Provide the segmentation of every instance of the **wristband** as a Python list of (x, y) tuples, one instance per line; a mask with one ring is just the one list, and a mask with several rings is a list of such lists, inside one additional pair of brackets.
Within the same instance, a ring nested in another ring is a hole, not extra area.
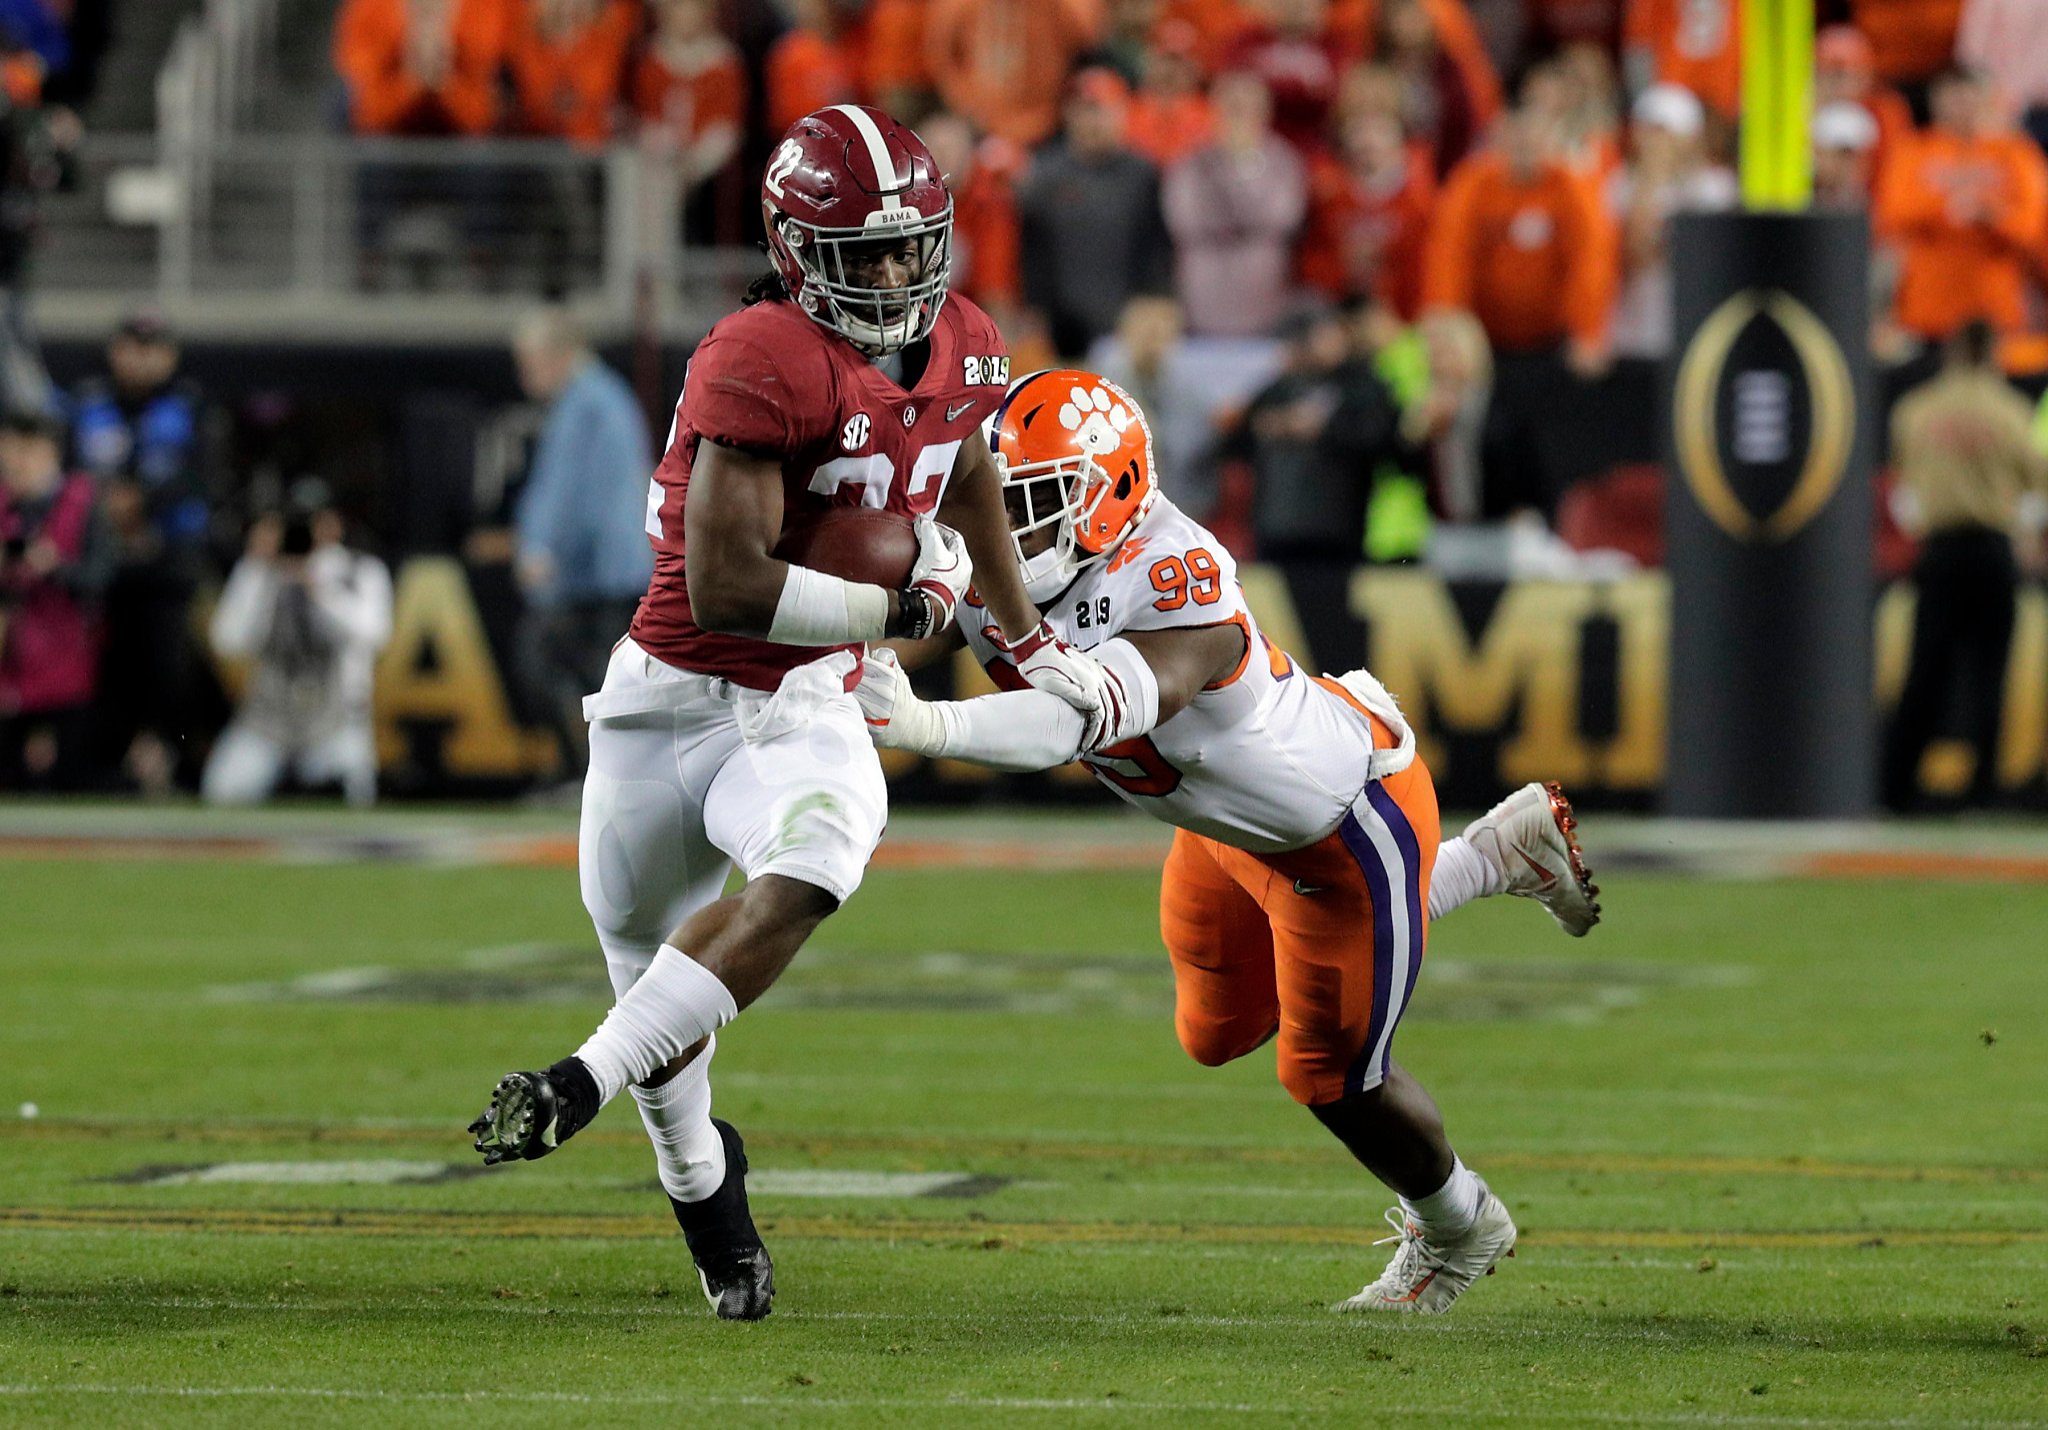
[(914, 586), (897, 591), (897, 614), (886, 632), (887, 637), (920, 641), (930, 636), (940, 623), (938, 604), (926, 589)]

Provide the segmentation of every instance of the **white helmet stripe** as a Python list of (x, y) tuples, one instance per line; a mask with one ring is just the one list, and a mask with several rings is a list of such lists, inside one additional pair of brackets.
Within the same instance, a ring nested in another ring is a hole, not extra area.
[(890, 210), (901, 209), (901, 200), (896, 191), (908, 186), (908, 177), (899, 177), (890, 157), (886, 140), (872, 118), (859, 106), (848, 104), (830, 106), (850, 119), (864, 142), (882, 191), (881, 200), (884, 208)]

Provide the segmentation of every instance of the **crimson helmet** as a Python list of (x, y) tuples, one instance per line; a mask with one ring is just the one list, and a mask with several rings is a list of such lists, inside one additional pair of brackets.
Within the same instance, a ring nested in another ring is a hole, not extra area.
[[(772, 156), (762, 179), (762, 204), (771, 260), (793, 300), (813, 319), (873, 355), (895, 352), (930, 335), (944, 303), (951, 266), (952, 201), (927, 146), (909, 129), (875, 108), (842, 104), (821, 109), (793, 123)], [(849, 269), (848, 254), (879, 242), (914, 243), (920, 260), (907, 286), (892, 289), (870, 286)]]

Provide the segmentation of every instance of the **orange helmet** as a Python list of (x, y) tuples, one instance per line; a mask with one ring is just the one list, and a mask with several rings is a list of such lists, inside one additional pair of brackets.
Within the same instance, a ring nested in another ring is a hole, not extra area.
[[(1137, 403), (1120, 387), (1099, 375), (1076, 369), (1051, 369), (1024, 376), (1013, 385), (990, 420), (988, 441), (1001, 469), (1016, 552), (1028, 594), (1037, 602), (1059, 594), (1086, 566), (1111, 554), (1150, 510), (1157, 497), (1151, 431)], [(1050, 529), (1052, 538), (1042, 551), (1026, 554), (1025, 538)]]

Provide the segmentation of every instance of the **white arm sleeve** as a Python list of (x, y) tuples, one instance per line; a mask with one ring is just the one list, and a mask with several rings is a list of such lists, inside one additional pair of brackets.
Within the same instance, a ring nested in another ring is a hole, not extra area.
[(1068, 763), (1078, 756), (1086, 729), (1086, 717), (1057, 696), (1033, 689), (981, 696), (963, 702), (938, 702), (930, 706), (938, 721), (937, 739), (927, 754), (960, 759), (1012, 772), (1040, 771)]
[(889, 593), (882, 586), (849, 582), (829, 574), (793, 564), (789, 566), (767, 638), (772, 642), (812, 647), (882, 640), (887, 630)]
[(1044, 770), (1072, 761), (1080, 754), (1148, 733), (1157, 722), (1160, 696), (1156, 679), (1140, 652), (1127, 641), (1117, 638), (1090, 652), (1110, 673), (1111, 697), (1104, 711), (1092, 720), (1055, 695), (1035, 689), (984, 696), (962, 702), (937, 702), (928, 707), (937, 717), (935, 744), (926, 754), (960, 759), (1012, 772)]

